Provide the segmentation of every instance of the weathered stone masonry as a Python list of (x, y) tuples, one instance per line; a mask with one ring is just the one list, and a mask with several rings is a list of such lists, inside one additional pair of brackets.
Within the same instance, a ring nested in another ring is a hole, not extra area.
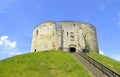
[(62, 49), (66, 51), (73, 51), (78, 52), (77, 50), (83, 51), (81, 50), (85, 49), (89, 49), (87, 50), (92, 51), (98, 52), (98, 45), (96, 33), (96, 30), (94, 26), (90, 24), (81, 22), (69, 21), (59, 21), (58, 24), (58, 28), (56, 28), (56, 23), (53, 21), (49, 21), (45, 22), (35, 27), (33, 31), (33, 36), (32, 41), (31, 52), (41, 51), (46, 50), (57, 49), (55, 50)]

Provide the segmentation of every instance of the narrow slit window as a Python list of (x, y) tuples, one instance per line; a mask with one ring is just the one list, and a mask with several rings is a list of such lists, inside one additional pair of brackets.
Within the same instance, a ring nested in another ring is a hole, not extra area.
[(74, 26), (75, 28), (75, 23)]
[(68, 36), (68, 31), (67, 33), (67, 38)]
[(36, 32), (36, 35), (38, 35), (38, 29)]

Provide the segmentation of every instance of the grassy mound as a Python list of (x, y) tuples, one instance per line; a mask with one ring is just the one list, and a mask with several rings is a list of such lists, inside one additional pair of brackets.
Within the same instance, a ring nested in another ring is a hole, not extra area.
[(103, 55), (93, 52), (92, 52), (88, 54), (87, 55), (91, 57), (97, 61), (103, 64), (111, 69), (116, 72), (120, 74), (120, 62), (115, 60)]
[(66, 52), (62, 51), (58, 51), (52, 50), (50, 51), (38, 52), (34, 53), (30, 53), (17, 56), (16, 56), (2, 60), (0, 62), (0, 77), (92, 77), (88, 71), (70, 54)]

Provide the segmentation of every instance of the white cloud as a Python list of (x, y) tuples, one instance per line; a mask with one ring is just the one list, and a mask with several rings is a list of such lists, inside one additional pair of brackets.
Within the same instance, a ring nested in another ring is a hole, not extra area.
[(120, 61), (120, 56), (116, 56), (112, 58), (116, 60), (119, 61)]
[(16, 55), (22, 54), (18, 48), (17, 49), (17, 45), (16, 41), (10, 41), (8, 36), (1, 36), (0, 39), (0, 59), (2, 59)]
[(105, 55), (103, 54), (105, 53), (101, 50), (99, 50), (99, 54)]
[(10, 56), (19, 55), (23, 53), (16, 51), (18, 52), (9, 52), (9, 53)]
[(3, 40), (7, 39), (9, 37), (7, 36), (2, 36), (0, 39)]
[(1, 45), (11, 48), (15, 48), (16, 46), (16, 41), (11, 42), (11, 41), (8, 40), (8, 36), (4, 36), (0, 37), (0, 45)]
[(120, 61), (120, 57), (119, 56), (116, 60)]
[(119, 56), (117, 60), (120, 61), (120, 57)]
[(3, 44), (1, 40), (0, 43), (1, 46)]

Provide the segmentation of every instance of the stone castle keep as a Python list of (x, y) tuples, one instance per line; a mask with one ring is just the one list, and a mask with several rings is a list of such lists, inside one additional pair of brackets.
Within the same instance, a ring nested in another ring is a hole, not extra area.
[(90, 24), (81, 22), (71, 21), (59, 21), (57, 26), (56, 23), (57, 22), (52, 21), (47, 21), (35, 27), (33, 31), (33, 36), (32, 41), (31, 52), (35, 52), (40, 51), (49, 50), (53, 49), (58, 50), (60, 49), (66, 51), (75, 52), (79, 52), (83, 50), (84, 49), (88, 49), (89, 51), (93, 51), (98, 52), (98, 44), (97, 40), (96, 31), (95, 27)]

